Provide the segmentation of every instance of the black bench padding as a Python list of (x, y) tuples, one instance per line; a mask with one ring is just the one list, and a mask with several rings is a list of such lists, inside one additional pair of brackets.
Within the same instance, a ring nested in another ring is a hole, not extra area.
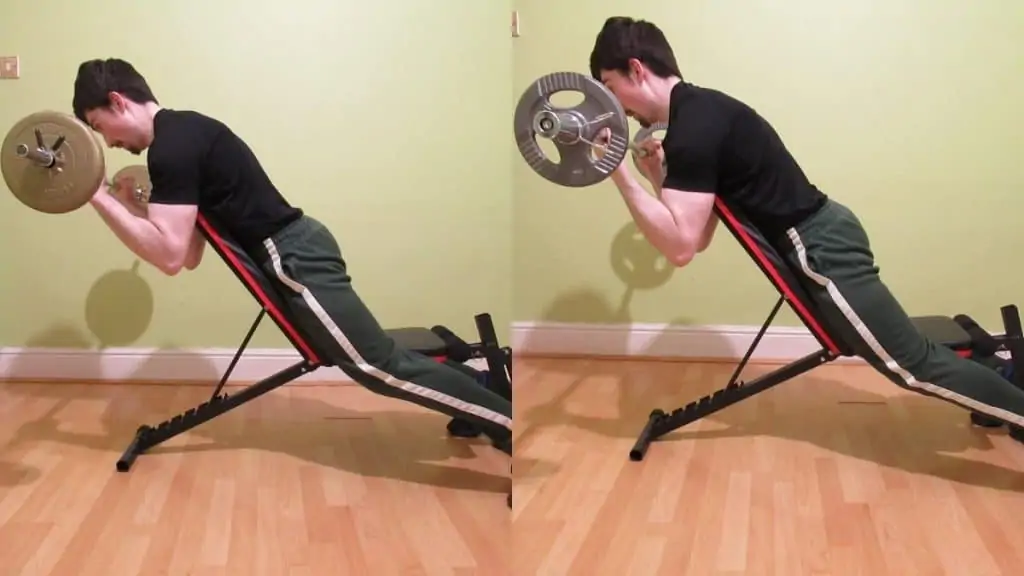
[(911, 319), (920, 333), (924, 335), (937, 344), (957, 350), (970, 350), (972, 346), (971, 336), (951, 317), (939, 315), (912, 317)]
[(448, 355), (448, 350), (445, 342), (430, 329), (422, 327), (405, 327), (388, 329), (386, 331), (395, 341), (399, 347), (429, 356), (439, 357)]

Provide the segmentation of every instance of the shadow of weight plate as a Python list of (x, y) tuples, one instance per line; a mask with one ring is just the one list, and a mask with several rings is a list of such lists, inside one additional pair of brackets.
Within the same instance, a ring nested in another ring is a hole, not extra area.
[(70, 114), (51, 111), (44, 111), (31, 114), (18, 121), (6, 134), (0, 147), (0, 168), (6, 185), (22, 204), (37, 211), (54, 214), (71, 212), (86, 204), (100, 187), (105, 175), (105, 163), (101, 144), (89, 127)]

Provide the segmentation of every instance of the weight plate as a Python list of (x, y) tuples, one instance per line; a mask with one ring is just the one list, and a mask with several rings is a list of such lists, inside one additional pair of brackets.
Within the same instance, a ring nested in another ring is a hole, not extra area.
[[(657, 131), (667, 130), (668, 124), (665, 122), (658, 122), (646, 128), (642, 128), (636, 132), (633, 139), (633, 143), (637, 146), (644, 141), (652, 137)], [(634, 165), (639, 171), (638, 155), (634, 153), (632, 154)], [(664, 157), (662, 163), (663, 175), (667, 173), (667, 163)]]
[[(71, 212), (86, 204), (101, 186), (105, 171), (103, 151), (100, 143), (89, 127), (71, 115), (59, 112), (44, 111), (31, 114), (16, 123), (7, 133), (0, 148), (0, 168), (6, 185), (19, 201), (30, 208), (44, 213), (57, 214)], [(53, 166), (45, 166), (40, 157), (49, 156), (52, 148)]]
[(147, 203), (149, 199), (152, 186), (150, 181), (147, 167), (143, 165), (131, 165), (123, 168), (116, 172), (111, 180), (113, 185), (118, 188), (122, 187), (128, 192), (127, 197), (132, 199), (138, 204), (143, 205)]
[[(600, 83), (588, 76), (573, 72), (555, 72), (539, 78), (522, 94), (514, 113), (514, 127), (517, 146), (526, 163), (542, 177), (557, 184), (570, 187), (583, 187), (595, 184), (605, 179), (625, 158), (629, 141), (629, 128), (624, 110), (612, 93)], [(550, 99), (553, 94), (564, 91), (578, 92), (584, 96), (583, 102), (571, 108), (556, 107)], [(591, 149), (599, 131), (609, 127), (611, 135), (604, 155), (598, 160)], [(551, 139), (558, 150), (561, 162), (556, 163), (547, 157), (537, 142), (538, 137)]]

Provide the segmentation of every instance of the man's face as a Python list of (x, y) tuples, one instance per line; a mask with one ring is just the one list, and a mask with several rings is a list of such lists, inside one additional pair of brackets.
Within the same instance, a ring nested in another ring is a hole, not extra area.
[(628, 75), (616, 70), (601, 70), (601, 80), (619, 101), (625, 111), (627, 116), (635, 119), (642, 127), (647, 128), (653, 123), (652, 117), (652, 107), (649, 96), (644, 89), (642, 81), (643, 73), (638, 63)]
[(109, 148), (120, 148), (128, 151), (133, 154), (138, 155), (146, 148), (145, 135), (137, 119), (131, 114), (126, 100), (118, 94), (112, 94), (111, 99), (111, 104), (107, 107), (91, 109), (85, 115), (88, 124), (103, 137), (106, 144)]

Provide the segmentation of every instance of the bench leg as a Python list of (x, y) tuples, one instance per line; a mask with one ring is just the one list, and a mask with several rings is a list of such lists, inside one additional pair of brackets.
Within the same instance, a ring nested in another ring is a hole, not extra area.
[(115, 465), (118, 472), (128, 472), (138, 456), (158, 445), (189, 430), (296, 379), (303, 375), (316, 369), (318, 367), (303, 360), (233, 394), (216, 396), (212, 399), (171, 418), (155, 426), (144, 425), (137, 430), (136, 434)]
[[(968, 319), (974, 329), (982, 332), (979, 335), (972, 334), (972, 339), (977, 336), (982, 337), (986, 342), (986, 352), (994, 355), (997, 349), (1009, 354), (1009, 362), (1000, 358), (996, 360), (998, 364), (991, 367), (1010, 379), (1017, 387), (1024, 388), (1024, 340), (1024, 333), (1022, 329), (1018, 308), (1013, 305), (1008, 305), (1001, 308), (1001, 315), (1005, 333), (999, 336), (993, 336), (982, 331), (980, 326)], [(994, 429), (999, 428), (1003, 425), (1002, 421), (983, 414), (972, 412), (970, 416), (971, 424), (983, 428)], [(1007, 428), (1010, 437), (1020, 442), (1024, 442), (1024, 428), (1012, 425)], [(988, 352), (989, 347), (992, 351)]]
[[(511, 394), (512, 350), (508, 347), (501, 347), (490, 314), (480, 314), (475, 317), (475, 321), (478, 333), (479, 343), (475, 348), (474, 353), (484, 358), (488, 367), (487, 372), (482, 374), (480, 384), (486, 388), (510, 400)], [(460, 418), (452, 418), (447, 425), (447, 432), (454, 437), (471, 439), (479, 436), (483, 433), (476, 425)]]
[(1002, 426), (1003, 422), (990, 416), (975, 412), (971, 412), (970, 417), (972, 425), (985, 428), (998, 428)]

